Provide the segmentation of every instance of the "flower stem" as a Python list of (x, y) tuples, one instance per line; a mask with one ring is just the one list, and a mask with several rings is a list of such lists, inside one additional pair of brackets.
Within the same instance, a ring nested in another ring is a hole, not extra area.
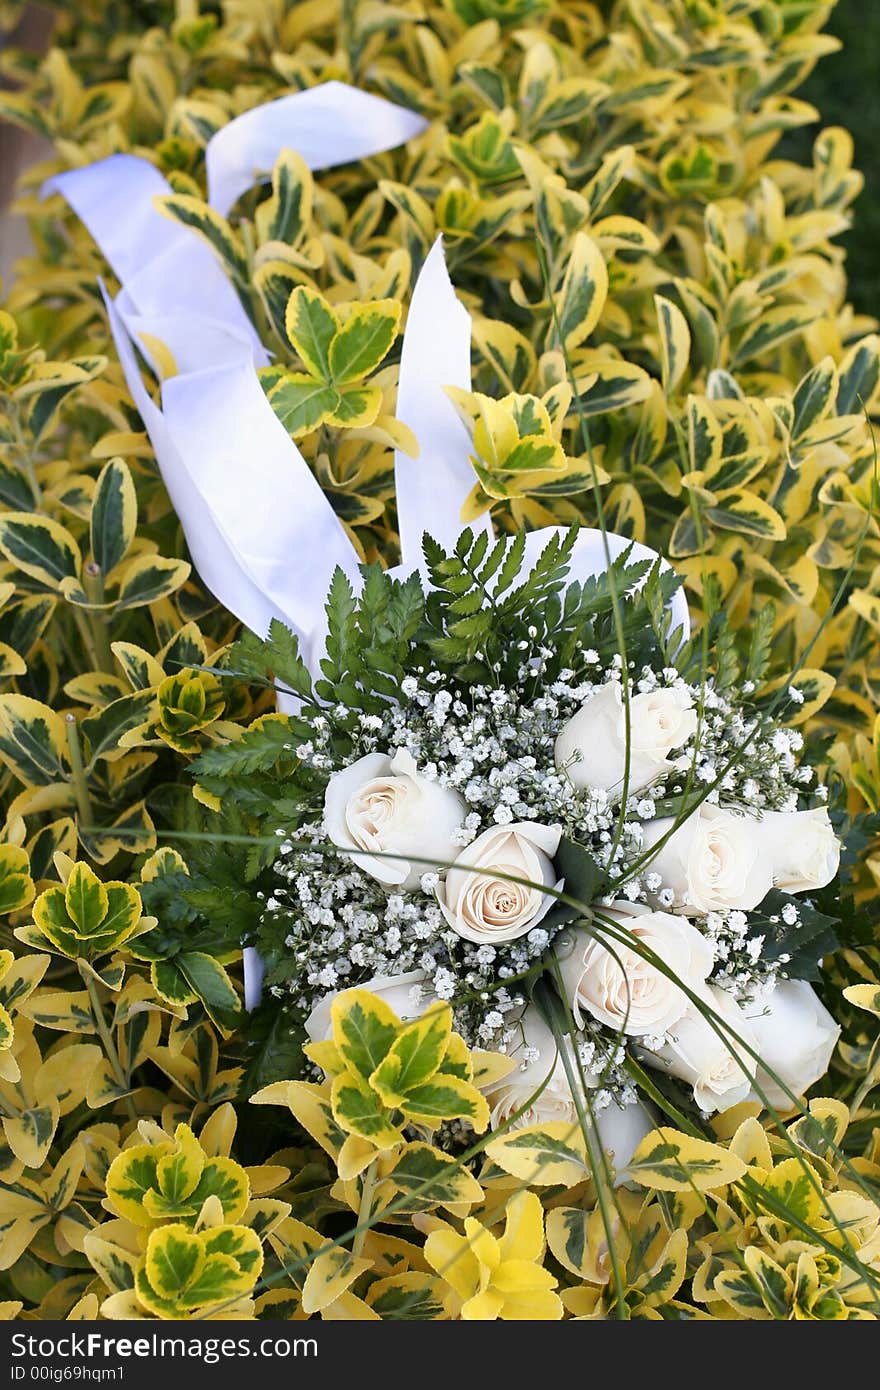
[[(130, 1091), (130, 1080), (124, 1072), (114, 1040), (106, 1019), (94, 976), (79, 962), (78, 968), (86, 986), (97, 1031), (115, 1079), (120, 1089)], [(131, 1095), (126, 1095), (124, 1099), (131, 1120), (136, 1124), (138, 1119), (137, 1111)]]
[(372, 1212), (373, 1197), (376, 1185), (378, 1158), (374, 1158), (365, 1171), (364, 1175), (358, 1214), (357, 1224), (359, 1228), (354, 1237), (352, 1245), (352, 1256), (357, 1257), (361, 1254), (369, 1228), (369, 1223)]
[(81, 828), (94, 826), (93, 813), (82, 756), (78, 727), (75, 715), (71, 713), (64, 715), (66, 727), (68, 751), (71, 768), (71, 777)]
[[(109, 632), (105, 615), (98, 611), (89, 611), (89, 623), (99, 668), (104, 671), (112, 674), (116, 668), (110, 644)], [(90, 602), (97, 605), (103, 604), (105, 599), (104, 578), (100, 567), (93, 561), (89, 561), (84, 567), (83, 573), (84, 589)]]

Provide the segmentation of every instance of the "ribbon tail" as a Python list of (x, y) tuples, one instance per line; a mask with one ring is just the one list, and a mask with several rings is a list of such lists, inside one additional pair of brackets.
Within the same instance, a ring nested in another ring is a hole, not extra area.
[[(395, 455), (395, 475), (403, 573), (416, 569), (427, 578), (427, 569), (422, 550), (422, 537), (426, 531), (443, 547), (452, 551), (462, 530), (462, 508), (476, 480), (470, 460), (467, 430), (458, 417), (444, 387), (452, 385), (468, 391), (471, 385), (470, 345), (471, 317), (456, 295), (446, 267), (442, 244), (439, 237), (426, 259), (414, 289), (403, 342), (397, 401), (397, 417), (414, 433), (420, 449), (416, 460), (398, 450)], [(492, 537), (491, 521), (487, 515), (472, 525), (475, 533), (485, 530)]]

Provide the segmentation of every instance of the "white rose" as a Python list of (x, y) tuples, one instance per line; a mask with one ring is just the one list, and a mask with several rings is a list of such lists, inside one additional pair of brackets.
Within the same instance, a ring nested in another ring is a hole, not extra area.
[[(601, 919), (597, 925), (598, 937), (575, 932), (573, 949), (560, 959), (560, 969), (576, 1022), (582, 1026), (584, 1010), (604, 1025), (631, 1036), (662, 1035), (681, 1019), (690, 1003), (676, 979), (693, 989), (702, 985), (713, 967), (712, 949), (704, 936), (686, 919), (663, 912), (651, 912), (646, 906), (618, 901), (602, 912), (633, 939), (633, 945), (601, 932)], [(639, 943), (651, 949), (676, 978), (671, 979), (639, 952)]]
[[(454, 859), (459, 849), (453, 837), (468, 812), (463, 799), (454, 791), (419, 775), (412, 754), (400, 749), (392, 757), (381, 753), (368, 754), (330, 778), (325, 795), (324, 824), (332, 843), (342, 848), (366, 852), (355, 855), (357, 864), (378, 881), (406, 890), (417, 887), (423, 874)], [(391, 853), (400, 858), (378, 858)]]
[[(664, 887), (672, 890), (676, 906), (693, 908), (700, 912), (741, 910), (748, 911), (758, 906), (773, 886), (772, 864), (762, 840), (762, 823), (753, 817), (734, 814), (704, 803), (660, 847), (647, 865), (648, 870), (661, 876)], [(643, 847), (649, 850), (665, 835), (674, 823), (671, 818), (660, 818), (643, 826)]]
[(730, 994), (711, 985), (698, 991), (706, 1004), (730, 1027), (730, 1034), (719, 1024), (722, 1037), (695, 1004), (690, 1004), (686, 1012), (672, 1029), (664, 1047), (644, 1055), (654, 1066), (660, 1061), (672, 1075), (692, 1084), (696, 1103), (707, 1113), (728, 1109), (746, 1099), (750, 1092), (757, 1064), (755, 1057), (739, 1041), (758, 1051), (758, 1042), (747, 1015)]
[(826, 807), (798, 812), (767, 812), (760, 821), (762, 842), (772, 870), (775, 886), (789, 894), (820, 889), (832, 881), (838, 871), (840, 856), (840, 844), (831, 824)]
[(526, 880), (530, 884), (561, 889), (564, 881), (557, 881), (552, 859), (559, 846), (561, 830), (532, 822), (519, 822), (485, 831), (463, 851), (436, 890), (438, 900), (447, 922), (462, 937), (475, 943), (498, 945), (520, 938), (539, 923), (555, 900), (539, 887), (513, 882), (511, 878)]
[[(567, 1077), (562, 1056), (553, 1033), (534, 1006), (528, 1006), (516, 1026), (520, 1034), (520, 1040), (510, 1054), (515, 1068), (485, 1092), (490, 1109), (490, 1124), (493, 1129), (506, 1128), (513, 1129), (555, 1121), (577, 1122), (577, 1112)], [(566, 1038), (576, 1076), (579, 1066)], [(510, 1118), (528, 1102), (528, 1106), (517, 1119)], [(595, 1078), (585, 1076), (586, 1085), (595, 1085)], [(534, 1099), (530, 1099), (546, 1080), (542, 1091)]]
[[(555, 755), (557, 767), (565, 771), (576, 788), (592, 787), (610, 791), (622, 788), (626, 763), (626, 735), (625, 714), (620, 684), (610, 682), (598, 690), (562, 728), (556, 740)], [(690, 694), (682, 688), (665, 688), (632, 696), (630, 701), (629, 790), (631, 794), (646, 787), (670, 769), (681, 765), (681, 759), (670, 759), (670, 753), (685, 744), (696, 733), (697, 719)]]
[[(352, 988), (361, 989), (380, 997), (402, 1021), (408, 1022), (422, 1015), (438, 998), (430, 987), (426, 988), (428, 977), (423, 971), (414, 971), (393, 976), (376, 976)], [(345, 990), (328, 992), (313, 1008), (305, 1024), (305, 1031), (312, 1042), (328, 1040), (332, 1035), (331, 1008), (333, 1000)]]
[[(805, 981), (789, 980), (778, 982), (765, 999), (749, 1005), (750, 1025), (757, 1039), (757, 1050), (768, 1071), (763, 1066), (758, 1068), (757, 1083), (766, 1099), (777, 1111), (789, 1112), (793, 1105), (790, 1097), (768, 1072), (773, 1071), (795, 1096), (800, 1097), (826, 1073), (841, 1030), (809, 984)], [(753, 1099), (761, 1099), (756, 1090)]]
[[(485, 1092), (490, 1107), (492, 1128), (510, 1130), (558, 1121), (577, 1126), (580, 1122), (557, 1041), (537, 1009), (529, 1005), (520, 1021), (522, 1039), (510, 1056), (519, 1066)], [(606, 1107), (593, 1113), (593, 1125), (599, 1144), (616, 1168), (616, 1183), (627, 1181), (627, 1167), (638, 1144), (654, 1128), (655, 1122), (640, 1102), (622, 1107), (613, 1102)], [(596, 1087), (599, 1079), (588, 1073), (582, 1078), (587, 1087)], [(576, 1076), (580, 1075), (570, 1041), (566, 1039)], [(546, 1080), (543, 1090), (530, 1103), (530, 1099)], [(511, 1119), (522, 1106), (528, 1106), (518, 1118)], [(520, 1061), (526, 1051), (533, 1055)], [(584, 1109), (589, 1116), (591, 1107), (587, 1104)]]

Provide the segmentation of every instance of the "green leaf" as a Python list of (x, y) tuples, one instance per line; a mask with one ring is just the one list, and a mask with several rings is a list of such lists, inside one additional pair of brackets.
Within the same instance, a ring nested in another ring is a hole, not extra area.
[(295, 437), (313, 431), (332, 414), (340, 404), (340, 395), (333, 387), (304, 374), (288, 372), (273, 386), (269, 394), (270, 404), (281, 422), (291, 435)]
[(7, 513), (0, 516), (0, 549), (7, 559), (28, 575), (50, 588), (57, 589), (64, 578), (79, 578), (81, 561), (80, 552), (73, 538), (65, 528), (50, 518), (24, 513)]
[(608, 273), (604, 257), (595, 242), (584, 232), (578, 232), (574, 239), (564, 279), (556, 303), (558, 330), (564, 348), (569, 352), (586, 340), (598, 322), (606, 301), (608, 289)]
[(74, 865), (67, 883), (64, 896), (67, 913), (81, 936), (92, 936), (102, 927), (108, 910), (108, 891), (87, 864), (81, 862)]
[(187, 581), (192, 567), (186, 562), (153, 555), (142, 555), (125, 566), (120, 579), (120, 587), (116, 606), (119, 611), (149, 605), (176, 592)]
[(331, 1006), (334, 1042), (347, 1065), (366, 1081), (372, 1076), (394, 1043), (402, 1027), (400, 1020), (382, 999), (361, 989), (349, 989), (337, 995)]
[(58, 714), (39, 702), (24, 696), (7, 695), (0, 697), (0, 757), (26, 785), (41, 786), (66, 782), (69, 776), (66, 758), (66, 732), (64, 723)]
[(454, 1208), (482, 1201), (483, 1193), (477, 1178), (451, 1156), (425, 1143), (409, 1143), (385, 1179), (397, 1194), (394, 1199), (395, 1212), (404, 1215), (436, 1207)]
[(451, 1009), (447, 1006), (436, 1006), (399, 1032), (383, 1060), (370, 1077), (370, 1083), (379, 1093), (388, 1106), (401, 1105), (411, 1090), (429, 1080), (439, 1069), (448, 1045), (452, 1023)]
[(736, 1181), (746, 1173), (746, 1166), (736, 1154), (720, 1146), (673, 1129), (660, 1127), (647, 1136), (638, 1146), (628, 1168), (629, 1177), (644, 1186), (665, 1191), (684, 1191), (693, 1188), (700, 1192), (712, 1191)]
[(332, 380), (329, 360), (330, 345), (338, 329), (338, 321), (332, 308), (320, 294), (303, 286), (298, 286), (291, 294), (287, 305), (285, 326), (288, 339), (301, 359), (308, 373), (319, 382), (328, 383)]
[(106, 465), (99, 476), (91, 506), (90, 525), (92, 558), (105, 576), (122, 560), (135, 536), (137, 521), (137, 504), (135, 488), (130, 471), (121, 459), (113, 459)]
[(359, 381), (377, 368), (386, 355), (397, 334), (401, 309), (400, 304), (392, 299), (374, 302), (357, 309), (337, 332), (329, 348), (329, 365), (331, 378), (335, 383), (344, 384)]
[(672, 394), (680, 382), (688, 366), (691, 346), (691, 337), (687, 321), (683, 313), (674, 303), (660, 295), (654, 295), (660, 341), (660, 355), (663, 386), (667, 395)]
[(175, 956), (174, 962), (189, 987), (202, 1001), (210, 1017), (219, 1027), (229, 1029), (235, 1026), (240, 1017), (240, 1003), (232, 983), (223, 967), (212, 957), (202, 952), (184, 951)]

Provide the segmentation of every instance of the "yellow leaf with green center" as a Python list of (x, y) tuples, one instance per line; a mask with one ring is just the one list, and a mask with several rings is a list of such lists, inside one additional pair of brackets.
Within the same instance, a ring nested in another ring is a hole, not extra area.
[(556, 300), (556, 318), (563, 347), (568, 351), (577, 347), (589, 337), (598, 322), (606, 303), (609, 282), (606, 262), (598, 246), (585, 232), (578, 232), (575, 236), (562, 285)]
[(379, 1095), (385, 1105), (392, 1107), (405, 1105), (409, 1093), (429, 1080), (439, 1068), (447, 1048), (452, 1029), (452, 1011), (446, 1003), (432, 1007), (398, 1033), (382, 1061), (369, 1077), (369, 1084)]
[(316, 1143), (335, 1160), (346, 1139), (345, 1132), (337, 1125), (332, 1112), (329, 1084), (320, 1085), (304, 1082), (277, 1082), (263, 1088), (250, 1098), (250, 1104), (286, 1105), (294, 1116)]
[(443, 1320), (449, 1317), (448, 1294), (444, 1289), (442, 1282), (432, 1275), (419, 1271), (407, 1271), (371, 1283), (365, 1300), (378, 1316), (386, 1320)]
[(0, 758), (26, 786), (43, 787), (68, 782), (70, 774), (68, 763), (66, 729), (61, 716), (42, 703), (25, 696), (3, 695), (0, 699)]
[(676, 1230), (664, 1246), (660, 1256), (650, 1270), (638, 1277), (634, 1286), (640, 1294), (639, 1307), (656, 1307), (669, 1302), (680, 1289), (686, 1274), (688, 1246), (688, 1233), (683, 1230)]
[(486, 1100), (474, 1086), (458, 1077), (441, 1071), (436, 1073), (428, 1081), (409, 1089), (401, 1108), (409, 1122), (425, 1124), (433, 1129), (443, 1122), (458, 1119), (467, 1120), (477, 1133), (482, 1133), (488, 1128), (490, 1113)]
[[(161, 1318), (182, 1318), (198, 1309), (211, 1308), (229, 1302), (254, 1287), (260, 1268), (243, 1269), (236, 1256), (211, 1248), (210, 1233), (190, 1234), (185, 1227), (172, 1224), (153, 1231), (149, 1237), (144, 1265), (137, 1273), (135, 1288), (139, 1299), (147, 1309)], [(240, 1228), (245, 1248), (253, 1249), (253, 1241), (259, 1247), (259, 1238), (247, 1228)]]
[(30, 863), (28, 854), (23, 848), (10, 844), (1, 844), (0, 849), (0, 915), (4, 915), (23, 908), (33, 900), (35, 889), (33, 881), (30, 875)]
[(328, 423), (352, 429), (364, 429), (375, 423), (382, 405), (382, 391), (377, 387), (358, 384), (339, 386), (336, 390), (336, 401), (325, 417)]
[(801, 1158), (791, 1158), (778, 1163), (761, 1181), (761, 1194), (754, 1198), (767, 1212), (796, 1227), (814, 1226), (824, 1208), (821, 1182), (815, 1170)]
[(309, 375), (319, 381), (330, 382), (329, 349), (338, 328), (338, 320), (334, 310), (320, 294), (303, 286), (298, 286), (291, 294), (287, 304), (285, 325), (287, 338), (301, 359)]
[(402, 305), (394, 299), (362, 304), (355, 304), (331, 342), (328, 354), (330, 379), (337, 387), (359, 381), (376, 369), (387, 354), (397, 335)]
[(356, 1257), (346, 1250), (337, 1247), (319, 1254), (311, 1263), (302, 1289), (302, 1308), (309, 1316), (319, 1312), (333, 1302), (363, 1274), (372, 1267), (372, 1260)]
[(437, 1206), (443, 1207), (457, 1214), (483, 1199), (482, 1189), (474, 1176), (451, 1156), (425, 1143), (415, 1142), (407, 1144), (386, 1175), (385, 1181), (394, 1194), (394, 1209), (397, 1214), (417, 1212)]
[(756, 1286), (759, 1290), (764, 1304), (771, 1316), (777, 1319), (784, 1319), (788, 1317), (793, 1288), (792, 1281), (789, 1276), (770, 1256), (755, 1246), (750, 1246), (743, 1253), (744, 1262)]
[(680, 383), (688, 366), (691, 346), (691, 337), (686, 318), (676, 304), (657, 294), (654, 300), (656, 310), (660, 345), (660, 358), (663, 387), (666, 394), (671, 395)]
[(57, 590), (64, 579), (79, 579), (81, 560), (79, 549), (71, 534), (55, 520), (27, 512), (18, 513), (8, 512), (0, 516), (0, 550), (10, 562), (27, 575), (49, 589)]
[(124, 557), (135, 537), (137, 524), (137, 501), (134, 483), (129, 469), (122, 459), (113, 459), (105, 465), (98, 479), (90, 509), (90, 540), (93, 560), (99, 567), (103, 576), (107, 576)]
[(487, 1157), (509, 1174), (531, 1185), (573, 1187), (591, 1174), (584, 1139), (579, 1125), (563, 1121), (554, 1121), (546, 1124), (526, 1127), (504, 1134), (488, 1143), (485, 1150)]
[(638, 1146), (628, 1166), (628, 1173), (631, 1179), (646, 1187), (666, 1191), (686, 1190), (692, 1187), (701, 1192), (712, 1191), (736, 1181), (746, 1172), (746, 1165), (737, 1155), (722, 1147), (666, 1127), (661, 1127), (649, 1134)]
[(78, 935), (85, 937), (94, 935), (106, 917), (109, 907), (107, 890), (91, 869), (85, 863), (77, 863), (73, 867), (64, 892), (65, 907)]
[[(833, 1172), (841, 1158), (840, 1147), (850, 1122), (850, 1109), (841, 1101), (826, 1097), (817, 1097), (809, 1102), (807, 1115), (802, 1116), (787, 1127), (788, 1136), (801, 1148), (824, 1163)], [(880, 990), (875, 989), (878, 1016), (880, 1016)], [(866, 988), (870, 991), (873, 987), (856, 986), (855, 989)], [(849, 995), (849, 990), (844, 990), (845, 997)]]
[(381, 1150), (395, 1147), (401, 1140), (401, 1126), (392, 1123), (388, 1109), (382, 1103), (379, 1096), (360, 1075), (352, 1071), (346, 1071), (339, 1074), (332, 1080), (331, 1101), (333, 1117), (340, 1128), (368, 1140)]
[(716, 1275), (713, 1284), (713, 1290), (743, 1318), (758, 1320), (771, 1320), (772, 1314), (767, 1310), (761, 1290), (748, 1271), (738, 1268), (734, 1270), (725, 1270)]
[(284, 372), (271, 387), (268, 398), (280, 421), (294, 438), (315, 430), (329, 418), (340, 403), (340, 395), (334, 387), (303, 373)]
[[(444, 1073), (457, 1076), (461, 1079), (479, 1085), (474, 1078), (474, 1065), (471, 1052), (461, 1035), (452, 1032), (449, 1037), (445, 1054), (442, 1061), (442, 1069)], [(494, 1055), (486, 1053), (477, 1053), (473, 1056), (488, 1057)]]
[(361, 989), (351, 989), (340, 992), (334, 999), (331, 1006), (332, 1037), (346, 1065), (366, 1082), (380, 1065), (405, 1025), (381, 998)]
[(106, 1179), (106, 1193), (108, 1204), (117, 1215), (140, 1227), (150, 1227), (154, 1221), (143, 1207), (146, 1193), (156, 1188), (157, 1182), (156, 1172), (159, 1160), (170, 1150), (171, 1146), (142, 1144), (124, 1150), (111, 1163)]
[(178, 1203), (191, 1194), (197, 1186), (205, 1164), (205, 1155), (190, 1128), (184, 1124), (179, 1124), (175, 1132), (176, 1150), (161, 1157), (156, 1165), (156, 1185), (163, 1196), (171, 1203)]
[(248, 263), (243, 243), (237, 233), (233, 231), (226, 219), (201, 199), (187, 194), (173, 194), (155, 198), (155, 206), (159, 212), (195, 232), (206, 241), (223, 266), (237, 283), (245, 285), (248, 278)]

